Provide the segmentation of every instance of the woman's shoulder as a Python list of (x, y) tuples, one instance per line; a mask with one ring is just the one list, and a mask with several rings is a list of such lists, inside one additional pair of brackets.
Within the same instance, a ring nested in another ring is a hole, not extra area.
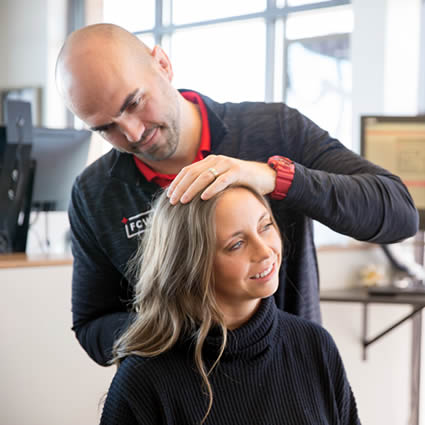
[(279, 326), (283, 337), (286, 342), (290, 342), (297, 345), (308, 346), (314, 345), (322, 350), (333, 351), (337, 350), (335, 342), (332, 336), (324, 327), (317, 323), (283, 311), (278, 310), (278, 316)]
[(156, 382), (158, 375), (169, 376), (176, 369), (181, 369), (184, 360), (178, 350), (172, 349), (158, 355), (150, 357), (135, 355), (129, 355), (123, 360), (118, 368), (117, 373), (121, 379), (128, 381), (133, 381)]
[(163, 363), (170, 354), (169, 352), (165, 352), (155, 356), (144, 356), (133, 354), (126, 357), (121, 363), (118, 368), (118, 372), (122, 374), (141, 375), (147, 375), (152, 369), (156, 369), (162, 363)]
[(147, 377), (148, 377), (152, 368), (152, 362), (154, 358), (138, 356), (139, 355), (129, 355), (123, 360), (121, 362), (119, 366), (115, 375), (114, 380), (126, 385), (130, 384), (132, 382), (145, 382)]

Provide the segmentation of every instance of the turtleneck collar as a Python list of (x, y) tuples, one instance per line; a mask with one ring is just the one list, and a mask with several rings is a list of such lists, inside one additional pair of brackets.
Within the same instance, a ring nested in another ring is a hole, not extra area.
[[(277, 330), (277, 308), (273, 296), (262, 300), (257, 311), (248, 322), (238, 328), (228, 332), (227, 337), (227, 343), (221, 361), (232, 360), (232, 358), (244, 358), (248, 360), (249, 358), (256, 357), (273, 345)], [(207, 358), (216, 358), (222, 339), (221, 333), (214, 329), (209, 334), (204, 344), (204, 356)]]

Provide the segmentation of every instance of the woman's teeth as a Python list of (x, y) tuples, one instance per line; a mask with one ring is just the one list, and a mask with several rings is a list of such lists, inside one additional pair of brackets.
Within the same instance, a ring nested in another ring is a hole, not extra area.
[(262, 278), (266, 276), (272, 271), (273, 267), (274, 264), (273, 263), (270, 267), (261, 273), (257, 273), (254, 277), (255, 278)]

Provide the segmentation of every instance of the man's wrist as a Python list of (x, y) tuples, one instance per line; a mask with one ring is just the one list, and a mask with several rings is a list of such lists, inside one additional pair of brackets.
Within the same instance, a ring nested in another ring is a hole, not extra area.
[(271, 199), (280, 200), (285, 198), (292, 184), (295, 172), (295, 167), (293, 162), (289, 159), (285, 157), (276, 155), (269, 158), (267, 163), (270, 167), (276, 171), (276, 176), (275, 187), (273, 191), (269, 195)]

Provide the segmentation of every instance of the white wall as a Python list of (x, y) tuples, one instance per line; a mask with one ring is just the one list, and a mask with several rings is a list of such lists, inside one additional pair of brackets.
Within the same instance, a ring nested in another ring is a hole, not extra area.
[(0, 87), (31, 86), (42, 86), (46, 78), (46, 64), (45, 60), (47, 47), (47, 17), (46, 12), (47, 0), (18, 0), (8, 1), (2, 0), (0, 4), (0, 55), (1, 59), (0, 74)]
[(418, 113), (418, 95), (419, 81), (420, 23), (421, 0), (387, 0), (387, 25), (385, 49), (386, 54), (385, 61), (384, 96), (384, 112), (388, 114), (401, 115)]
[(46, 126), (59, 127), (65, 124), (65, 108), (58, 101), (58, 96), (55, 92), (53, 75), (54, 61), (65, 34), (65, 20), (66, 0), (0, 0), (0, 88), (35, 87), (42, 87), (43, 105), (42, 114), (43, 120), (42, 124)]
[(353, 0), (354, 26), (352, 37), (352, 70), (353, 80), (352, 84), (353, 90), (352, 96), (353, 126), (353, 148), (358, 151), (360, 146), (359, 142), (360, 134), (360, 115), (365, 114), (375, 114), (384, 111), (384, 86), (383, 81), (385, 58), (386, 20), (386, 6), (387, 0)]
[(58, 425), (99, 424), (99, 404), (108, 387), (116, 368), (103, 368), (94, 363), (85, 353), (79, 345), (71, 329), (72, 324), (71, 311), (71, 266), (52, 266), (9, 269), (0, 269), (0, 283), (2, 295), (0, 299), (0, 339), (1, 343), (0, 358), (0, 425)]
[(46, 53), (46, 57), (45, 92), (45, 114), (44, 125), (48, 127), (64, 127), (66, 124), (66, 110), (63, 102), (57, 90), (55, 82), (55, 65), (58, 54), (66, 36), (66, 24), (67, 0), (47, 0), (48, 21), (46, 26), (48, 43)]
[(373, 114), (387, 114), (402, 115), (417, 114), (418, 108), (419, 61), (420, 37), (420, 20), (421, 0), (353, 0), (354, 22), (354, 30), (352, 38), (353, 90), (353, 145), (355, 149), (359, 149), (360, 144), (360, 115)]

